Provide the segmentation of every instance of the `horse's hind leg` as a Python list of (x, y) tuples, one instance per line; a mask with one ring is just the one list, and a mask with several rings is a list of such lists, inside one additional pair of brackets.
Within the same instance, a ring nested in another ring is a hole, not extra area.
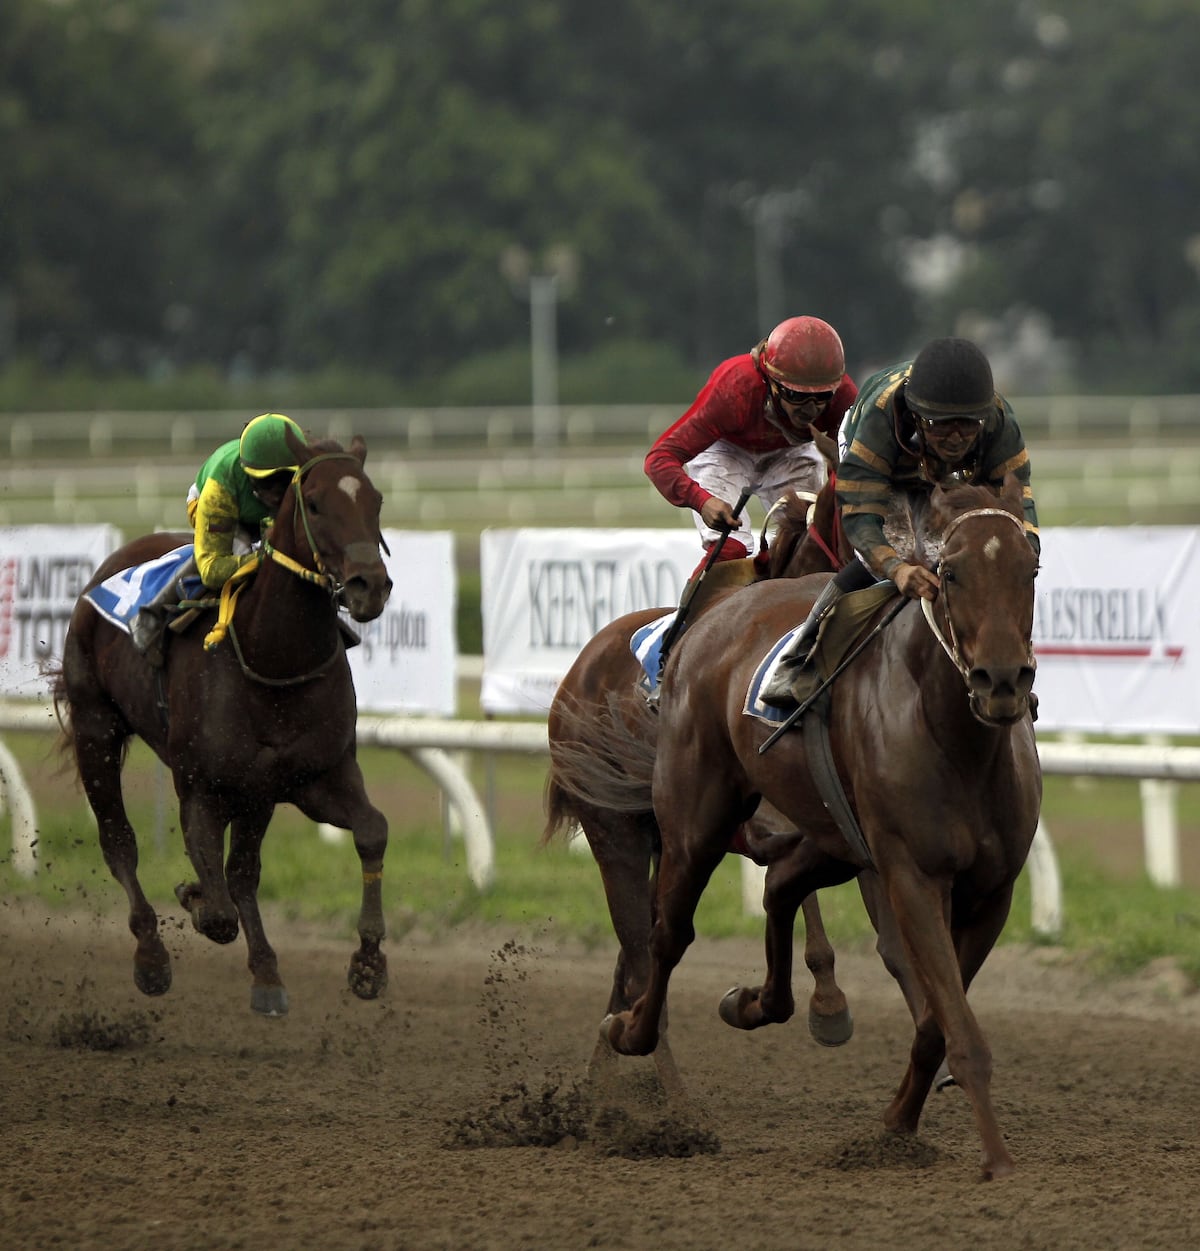
[(144, 894), (137, 876), (138, 854), (136, 837), (126, 813), (121, 786), (121, 767), (127, 730), (114, 712), (72, 703), (71, 713), (74, 752), (84, 790), (97, 821), (100, 846), (110, 872), (126, 893), (129, 905), (129, 927), (136, 940), (133, 978), (139, 990), (148, 995), (164, 994), (170, 987), (172, 978), (170, 956), (159, 934), (157, 915)]
[[(197, 875), (197, 882), (179, 884), (175, 891), (177, 899), (189, 914), (196, 931), (216, 943), (227, 944), (236, 940), (239, 930), (238, 910), (229, 891), (224, 864), (225, 830), (231, 815), (218, 806), (213, 797), (191, 789), (181, 790), (180, 817), (188, 857)], [(176, 767), (176, 789), (187, 784)]]
[(733, 988), (719, 1006), (722, 1019), (738, 1028), (749, 1029), (788, 1020), (795, 1011), (792, 984), (794, 922), (797, 909), (804, 906), (807, 927), (805, 958), (816, 979), (809, 1015), (810, 1033), (823, 1045), (836, 1046), (850, 1039), (853, 1027), (847, 1003), (833, 976), (834, 952), (825, 933), (815, 892), (820, 887), (845, 881), (854, 871), (816, 849), (810, 840), (801, 840), (768, 867), (765, 888), (767, 977), (760, 988)]
[(288, 1012), (288, 997), (279, 973), (276, 954), (266, 937), (257, 898), (261, 872), (261, 845), (272, 814), (272, 806), (267, 806), (264, 811), (241, 815), (231, 823), (229, 855), (226, 866), (226, 876), (230, 893), (240, 918), (248, 949), (248, 966), (252, 976), (251, 1009), (263, 1016), (282, 1016)]

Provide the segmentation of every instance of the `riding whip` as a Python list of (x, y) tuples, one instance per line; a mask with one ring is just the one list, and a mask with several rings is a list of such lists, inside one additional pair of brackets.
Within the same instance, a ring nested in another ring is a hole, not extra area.
[[(675, 618), (664, 637), (661, 645), (659, 671), (661, 676), (670, 649), (683, 629), (692, 603), (700, 586), (710, 569), (716, 561), (723, 547), (725, 537), (730, 533), (732, 527), (728, 524), (718, 523), (714, 528), (723, 536), (713, 543), (703, 567), (687, 589), (676, 613)], [(752, 493), (749, 489), (742, 491), (733, 510), (734, 521), (738, 520)]]

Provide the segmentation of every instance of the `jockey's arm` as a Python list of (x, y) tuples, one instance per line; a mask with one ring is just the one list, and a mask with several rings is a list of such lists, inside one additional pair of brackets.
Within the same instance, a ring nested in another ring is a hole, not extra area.
[(214, 590), (220, 589), (244, 562), (255, 559), (252, 555), (235, 555), (233, 549), (239, 522), (239, 512), (235, 498), (214, 479), (210, 478), (201, 489), (192, 518), (194, 530), (194, 548), (196, 565), (202, 581), (207, 588)]

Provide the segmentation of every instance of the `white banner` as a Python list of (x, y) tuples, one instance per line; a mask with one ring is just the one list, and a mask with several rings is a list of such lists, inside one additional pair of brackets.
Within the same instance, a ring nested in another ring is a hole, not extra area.
[(362, 636), (362, 643), (348, 652), (360, 710), (374, 712), (402, 712), (455, 716), (457, 709), (456, 582), (454, 539), (452, 532), (403, 532), (387, 530), (383, 533), (391, 554), (384, 558), (394, 585), (385, 611), (377, 620), (366, 625), (349, 624)]
[[(1039, 730), (1127, 734), (1200, 734), (1200, 529), (1185, 527), (1070, 528), (1043, 529), (1034, 639), (1038, 662)], [(673, 606), (701, 554), (694, 531), (561, 529), (485, 531), (480, 538), (485, 657), (482, 702), (487, 713), (546, 713), (559, 682), (582, 647), (608, 620), (642, 607)]]
[(1192, 734), (1200, 732), (1200, 531), (1194, 527), (1059, 528), (1043, 530), (1041, 571), (1038, 578), (1034, 641), (1038, 661), (1039, 729), (1120, 734)]
[(481, 703), (487, 713), (545, 714), (561, 679), (585, 643), (606, 623), (629, 612), (650, 607), (674, 608), (690, 574), (704, 554), (696, 530), (641, 529), (553, 529), (485, 530), (481, 536), (481, 561), (484, 658)]
[(42, 673), (43, 666), (56, 666), (61, 662), (63, 643), (76, 600), (99, 563), (121, 544), (121, 534), (111, 526), (36, 525), (0, 528), (0, 693), (6, 696), (46, 698), (51, 686)]

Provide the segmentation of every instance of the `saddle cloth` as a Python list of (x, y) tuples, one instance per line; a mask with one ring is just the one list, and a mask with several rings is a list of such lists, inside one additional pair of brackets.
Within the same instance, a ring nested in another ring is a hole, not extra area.
[(635, 630), (630, 640), (631, 650), (644, 670), (643, 688), (649, 693), (657, 689), (661, 665), (662, 643), (677, 615), (675, 610)]
[[(677, 613), (673, 611), (634, 631), (630, 641), (631, 650), (644, 670), (642, 687), (651, 693), (657, 688), (661, 664), (661, 652), (663, 640), (675, 619)], [(777, 725), (787, 718), (788, 712), (761, 703), (757, 696), (758, 691), (773, 669), (775, 660), (785, 644), (798, 631), (798, 627), (789, 632), (774, 645), (753, 675), (746, 697), (745, 713)]]
[[(178, 571), (193, 554), (193, 546), (188, 543), (153, 560), (113, 575), (84, 593), (85, 598), (112, 624), (127, 632), (141, 608), (178, 575)], [(182, 599), (201, 599), (206, 593), (199, 576), (194, 574), (184, 578)]]

